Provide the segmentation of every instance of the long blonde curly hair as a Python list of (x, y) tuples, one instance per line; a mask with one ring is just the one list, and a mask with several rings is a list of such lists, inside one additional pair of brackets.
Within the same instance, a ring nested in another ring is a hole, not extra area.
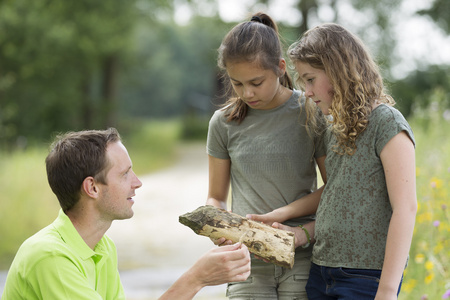
[[(330, 120), (333, 132), (336, 136), (337, 142), (333, 149), (336, 153), (352, 155), (356, 149), (356, 139), (367, 127), (374, 102), (383, 103), (393, 106), (396, 102), (386, 92), (379, 69), (368, 50), (359, 38), (338, 24), (326, 23), (306, 31), (300, 39), (289, 47), (288, 54), (292, 61), (307, 63), (314, 68), (324, 70), (333, 87), (334, 93), (332, 103), (329, 111), (331, 116)], [(307, 102), (309, 112), (318, 109), (310, 98)], [(302, 82), (297, 75), (296, 82), (304, 90)]]

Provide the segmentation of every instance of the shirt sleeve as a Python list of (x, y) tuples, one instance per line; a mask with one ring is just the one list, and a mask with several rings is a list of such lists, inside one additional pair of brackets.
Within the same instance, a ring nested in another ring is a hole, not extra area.
[(209, 123), (207, 141), (207, 154), (217, 158), (224, 159), (230, 159), (227, 147), (228, 143), (228, 137), (226, 131), (224, 120), (222, 120), (223, 116), (223, 111), (216, 111), (212, 117)]
[(415, 141), (413, 133), (411, 128), (406, 120), (403, 116), (397, 109), (390, 107), (390, 108), (386, 106), (385, 109), (388, 110), (384, 113), (379, 115), (379, 119), (374, 121), (378, 124), (376, 148), (377, 155), (380, 156), (381, 152), (387, 143), (395, 136), (404, 130), (411, 140), (415, 146)]

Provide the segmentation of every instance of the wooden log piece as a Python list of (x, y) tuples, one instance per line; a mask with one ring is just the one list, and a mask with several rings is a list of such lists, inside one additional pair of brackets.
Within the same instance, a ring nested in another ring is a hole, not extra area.
[(294, 263), (295, 248), (294, 243), (294, 234), (291, 232), (271, 227), (271, 226), (248, 219), (241, 216), (213, 206), (201, 206), (195, 210), (186, 214), (179, 216), (179, 222), (193, 230), (196, 234), (206, 236), (215, 239), (223, 237), (236, 243), (241, 242), (247, 246), (250, 252), (270, 262), (283, 267), (292, 268)]

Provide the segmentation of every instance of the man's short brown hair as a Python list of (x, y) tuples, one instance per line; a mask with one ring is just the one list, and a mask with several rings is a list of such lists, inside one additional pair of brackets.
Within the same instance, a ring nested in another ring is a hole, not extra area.
[(106, 154), (107, 146), (111, 143), (122, 141), (118, 132), (115, 128), (110, 128), (106, 130), (88, 130), (76, 132), (69, 132), (64, 134), (58, 135), (52, 144), (50, 152), (45, 160), (49, 185), (59, 200), (61, 208), (65, 211), (69, 210), (77, 203), (80, 198), (81, 186), (85, 178), (91, 176), (97, 181), (106, 185), (106, 174), (110, 167), (110, 163), (107, 158)]

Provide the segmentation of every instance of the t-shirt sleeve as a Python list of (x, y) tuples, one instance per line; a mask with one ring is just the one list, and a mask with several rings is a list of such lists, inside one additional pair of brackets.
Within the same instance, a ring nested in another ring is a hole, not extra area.
[(378, 156), (380, 156), (381, 152), (388, 142), (395, 136), (399, 133), (403, 131), (407, 134), (415, 146), (415, 141), (413, 133), (411, 128), (406, 120), (403, 116), (397, 109), (390, 107), (384, 107), (387, 111), (379, 115), (379, 116), (375, 122), (377, 122), (378, 126), (377, 134), (378, 136), (376, 143), (376, 151)]
[(225, 122), (223, 114), (223, 111), (216, 111), (212, 117), (209, 123), (207, 139), (207, 154), (220, 159), (230, 159), (227, 147), (228, 141), (228, 137), (226, 133)]

